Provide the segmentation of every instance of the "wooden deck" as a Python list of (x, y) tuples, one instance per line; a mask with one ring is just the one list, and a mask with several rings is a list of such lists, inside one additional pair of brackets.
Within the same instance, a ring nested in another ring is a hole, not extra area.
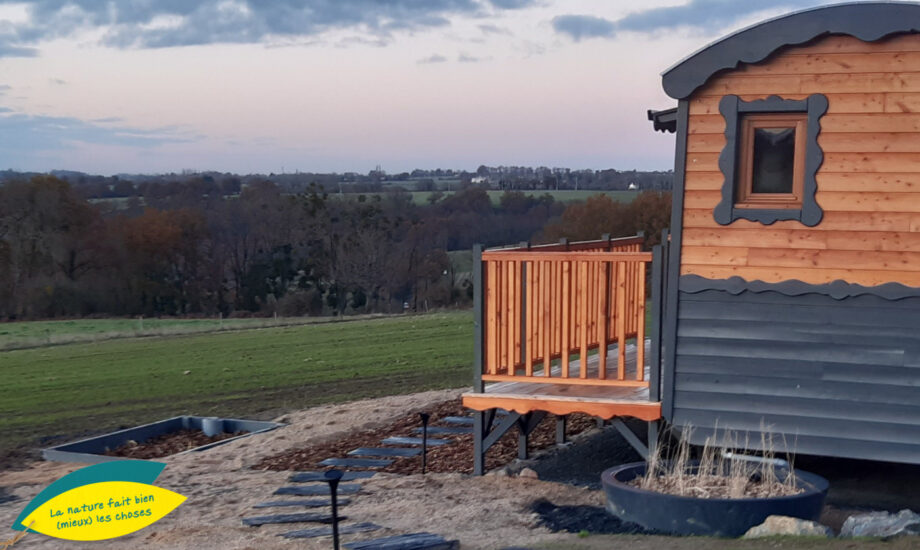
[[(598, 354), (588, 357), (588, 378), (580, 378), (581, 368), (578, 359), (569, 363), (569, 377), (565, 383), (558, 383), (562, 374), (560, 365), (552, 367), (552, 377), (542, 378), (538, 376), (520, 377), (522, 381), (508, 381), (487, 383), (483, 393), (467, 393), (462, 396), (464, 407), (481, 411), (496, 408), (523, 414), (536, 411), (545, 411), (559, 416), (579, 412), (607, 419), (619, 416), (627, 416), (649, 421), (661, 419), (661, 403), (649, 401), (648, 382), (638, 381), (636, 370), (637, 347), (629, 343), (626, 347), (627, 377), (617, 386), (591, 384), (592, 380), (598, 380)], [(610, 378), (615, 378), (618, 368), (618, 345), (612, 345), (606, 356), (605, 368)], [(644, 364), (644, 380), (648, 380), (648, 364)], [(646, 339), (646, 351), (651, 343)], [(648, 358), (650, 354), (645, 352), (644, 357)]]

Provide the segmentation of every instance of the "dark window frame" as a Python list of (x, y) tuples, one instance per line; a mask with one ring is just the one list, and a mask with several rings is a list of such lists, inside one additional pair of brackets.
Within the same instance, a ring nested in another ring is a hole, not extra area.
[[(795, 220), (806, 226), (814, 226), (821, 222), (823, 211), (817, 203), (815, 196), (817, 189), (816, 174), (823, 161), (823, 153), (817, 141), (821, 129), (820, 118), (827, 112), (828, 102), (824, 94), (813, 94), (802, 100), (785, 99), (774, 95), (761, 100), (744, 101), (735, 95), (724, 96), (720, 102), (719, 109), (725, 121), (725, 133), (726, 143), (719, 158), (719, 166), (724, 178), (721, 194), (723, 199), (714, 209), (714, 220), (721, 225), (727, 225), (739, 219), (754, 221), (767, 225), (783, 220)], [(805, 141), (805, 153), (801, 205), (794, 208), (761, 208), (739, 205), (738, 183), (740, 178), (741, 130), (744, 114), (769, 114), (783, 114), (805, 113), (807, 118), (807, 135)]]

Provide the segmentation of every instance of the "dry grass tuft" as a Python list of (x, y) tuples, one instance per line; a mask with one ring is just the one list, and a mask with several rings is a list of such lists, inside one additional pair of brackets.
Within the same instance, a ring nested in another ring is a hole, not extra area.
[(692, 461), (692, 449), (690, 443), (693, 428), (684, 427), (675, 443), (665, 451), (666, 445), (656, 445), (656, 452), (649, 458), (646, 475), (630, 482), (643, 489), (680, 496), (703, 498), (763, 498), (789, 496), (801, 493), (804, 489), (797, 485), (791, 457), (787, 457), (786, 461), (776, 460), (775, 437), (762, 425), (760, 446), (763, 450), (760, 457), (741, 454), (737, 450), (750, 448), (746, 437), (743, 446), (734, 432), (724, 431), (721, 443), (717, 444), (714, 435), (706, 438), (698, 461)]

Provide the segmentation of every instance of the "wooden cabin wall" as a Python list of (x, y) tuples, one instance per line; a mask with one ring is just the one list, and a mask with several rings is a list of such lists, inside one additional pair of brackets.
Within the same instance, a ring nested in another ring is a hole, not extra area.
[[(920, 35), (910, 34), (870, 44), (845, 35), (824, 38), (806, 46), (788, 48), (760, 64), (748, 65), (716, 76), (690, 97), (681, 261), (681, 275), (693, 274), (712, 279), (723, 279), (733, 276), (772, 282), (794, 279), (817, 285), (840, 279), (867, 286), (896, 282), (920, 288)], [(776, 94), (788, 99), (801, 99), (812, 93), (824, 93), (830, 103), (818, 141), (825, 159), (817, 175), (817, 202), (825, 213), (820, 224), (811, 228), (794, 221), (780, 221), (768, 226), (742, 219), (723, 227), (713, 220), (713, 208), (720, 202), (723, 179), (717, 160), (725, 143), (723, 119), (717, 108), (722, 96), (733, 93), (748, 101)]]
[[(670, 314), (676, 318), (674, 357), (666, 360), (663, 411), (672, 424), (693, 427), (697, 444), (714, 428), (756, 433), (763, 427), (800, 453), (920, 463), (920, 136), (920, 35), (906, 35), (869, 45), (851, 37), (827, 37), (807, 46), (787, 48), (763, 63), (716, 75), (689, 99), (679, 290)], [(723, 119), (718, 110), (719, 99), (729, 93), (749, 101), (775, 94), (788, 99), (801, 99), (812, 93), (824, 93), (830, 102), (818, 141), (825, 159), (817, 175), (817, 201), (824, 213), (820, 224), (811, 228), (792, 220), (766, 225), (741, 219), (722, 227), (713, 218), (723, 182), (717, 159), (725, 144)], [(890, 281), (909, 286), (892, 295)], [(835, 279), (864, 286), (829, 285)], [(749, 447), (758, 448), (759, 438), (755, 434)]]

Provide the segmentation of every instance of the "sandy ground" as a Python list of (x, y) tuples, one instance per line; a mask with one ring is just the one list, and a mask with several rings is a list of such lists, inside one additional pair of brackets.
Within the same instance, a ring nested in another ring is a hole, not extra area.
[[(271, 494), (286, 483), (289, 472), (255, 471), (249, 467), (265, 457), (312, 442), (321, 442), (355, 429), (371, 429), (408, 412), (459, 396), (459, 390), (448, 390), (323, 406), (284, 415), (277, 420), (288, 423), (286, 427), (234, 441), (203, 452), (182, 454), (162, 459), (168, 465), (155, 484), (187, 496), (188, 500), (164, 519), (132, 535), (92, 544), (61, 541), (31, 533), (13, 547), (17, 550), (32, 548), (100, 548), (109, 549), (148, 548), (177, 549), (181, 548), (210, 549), (330, 548), (330, 538), (287, 540), (276, 536), (280, 533), (313, 526), (304, 524), (268, 525), (257, 528), (242, 526), (241, 518), (265, 514), (304, 511), (287, 509), (254, 510), (254, 504), (279, 498)], [(569, 541), (574, 535), (554, 534), (536, 524), (536, 517), (529, 509), (530, 502), (543, 496), (558, 505), (573, 504), (603, 505), (602, 492), (551, 482), (495, 476), (473, 477), (454, 474), (399, 476), (381, 474), (362, 482), (362, 490), (343, 511), (353, 522), (373, 522), (386, 528), (373, 533), (343, 537), (345, 541), (421, 531), (430, 531), (461, 542), (463, 548), (493, 548)], [(28, 501), (48, 484), (83, 465), (36, 461), (24, 470), (0, 472), (0, 486), (19, 500), (0, 504), (0, 526), (10, 526)], [(0, 542), (17, 534), (9, 528), (0, 528)]]

